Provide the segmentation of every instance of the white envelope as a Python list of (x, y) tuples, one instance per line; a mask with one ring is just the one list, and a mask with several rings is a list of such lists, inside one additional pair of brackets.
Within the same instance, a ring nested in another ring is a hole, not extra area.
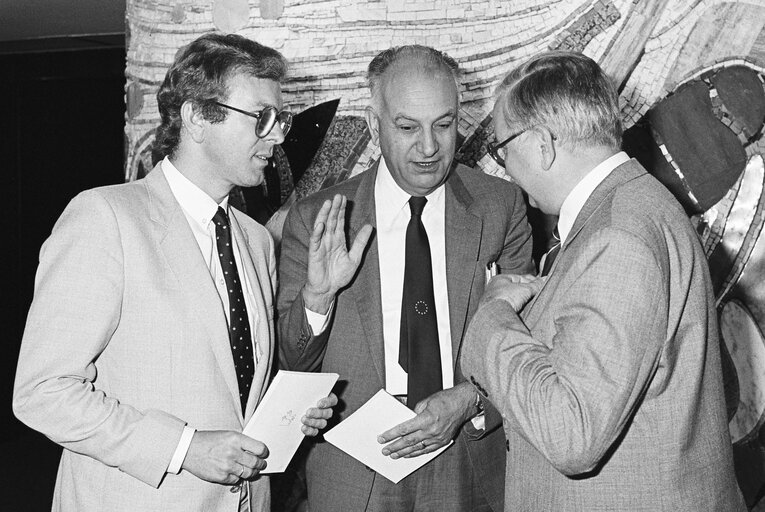
[(245, 435), (262, 442), (268, 447), (267, 468), (260, 473), (266, 474), (284, 472), (296, 452), (304, 436), (301, 430), (302, 425), (301, 418), (309, 408), (314, 407), (320, 399), (328, 396), (339, 376), (335, 373), (298, 372), (279, 370), (243, 431)]
[(416, 416), (414, 412), (384, 390), (381, 389), (361, 407), (335, 427), (324, 433), (324, 439), (355, 458), (395, 484), (434, 458), (450, 446), (452, 442), (433, 452), (415, 457), (394, 459), (381, 453), (383, 446), (377, 442), (377, 436), (395, 426)]

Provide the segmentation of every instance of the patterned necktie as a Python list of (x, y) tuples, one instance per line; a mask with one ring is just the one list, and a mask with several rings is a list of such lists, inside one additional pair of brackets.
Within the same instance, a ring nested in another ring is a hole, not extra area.
[(216, 243), (229, 298), (229, 336), (237, 377), (242, 410), (244, 413), (255, 370), (252, 346), (252, 339), (242, 286), (234, 256), (230, 226), (228, 217), (225, 211), (219, 207), (213, 219), (216, 226)]
[(553, 237), (555, 241), (554, 245), (551, 247), (545, 255), (545, 259), (543, 263), (543, 267), (539, 275), (543, 277), (548, 275), (557, 256), (560, 250), (561, 246), (561, 241), (558, 232), (557, 225), (553, 231)]
[(413, 409), (419, 401), (442, 389), (442, 376), (439, 343), (433, 286), (431, 258), (427, 234), (421, 220), (422, 211), (427, 201), (426, 197), (411, 197), (409, 201), (411, 216), (406, 233), (405, 265), (402, 304), (399, 355), (399, 364), (407, 373), (408, 392), (407, 405)]

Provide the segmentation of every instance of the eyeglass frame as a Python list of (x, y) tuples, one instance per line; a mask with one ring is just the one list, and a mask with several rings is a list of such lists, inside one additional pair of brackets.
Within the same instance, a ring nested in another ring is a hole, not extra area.
[[(487, 148), (490, 155), (498, 165), (505, 169), (505, 161), (503, 157), (499, 155), (498, 150), (505, 146), (512, 141), (530, 129), (535, 127), (535, 125), (523, 129), (513, 134), (500, 143), (494, 141), (488, 142)], [(557, 138), (552, 132), (550, 133), (552, 140), (557, 140)]]
[[(292, 125), (293, 113), (288, 110), (284, 110), (278, 111), (274, 106), (268, 106), (257, 112), (249, 112), (232, 106), (218, 101), (213, 101), (214, 104), (259, 120), (256, 126), (256, 136), (262, 139), (268, 135), (278, 123), (283, 135), (286, 136), (289, 132)], [(271, 110), (275, 112), (274, 121), (267, 131), (260, 133), (261, 120), (266, 110)], [(288, 114), (286, 121), (282, 122), (279, 117), (283, 114)]]

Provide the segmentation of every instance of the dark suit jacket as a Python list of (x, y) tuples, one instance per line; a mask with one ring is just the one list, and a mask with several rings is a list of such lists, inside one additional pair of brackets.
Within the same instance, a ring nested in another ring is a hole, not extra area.
[[(339, 389), (339, 397), (344, 407), (338, 416), (339, 421), (351, 414), (385, 385), (383, 334), (377, 240), (373, 238), (370, 242), (356, 278), (336, 296), (332, 323), (320, 336), (313, 336), (305, 317), (300, 291), (306, 280), (308, 242), (315, 217), (323, 201), (339, 192), (349, 199), (350, 211), (347, 224), (350, 240), (365, 223), (375, 225), (374, 187), (377, 169), (375, 167), (354, 178), (308, 197), (294, 206), (286, 219), (281, 250), (278, 301), (281, 364), (290, 369), (337, 372), (346, 386)], [(525, 204), (519, 189), (506, 181), (459, 165), (451, 173), (446, 183), (446, 261), (452, 343), (455, 365), (459, 357), (464, 329), (476, 308), (485, 285), (485, 270), (488, 262), (497, 261), (504, 272), (530, 272), (533, 268), (531, 261), (531, 232), (525, 214)], [(317, 443), (310, 452), (307, 467), (309, 502), (312, 511), (363, 510), (371, 490), (374, 475), (364, 465), (327, 443)], [(487, 434), (468, 442), (473, 468), (484, 488), (487, 499), (497, 511), (502, 509), (502, 481), (505, 451), (503, 434), (498, 426), (501, 421), (494, 410), (487, 418)], [(457, 370), (454, 381), (465, 381)]]
[(735, 480), (723, 393), (716, 315), (706, 258), (685, 212), (665, 188), (633, 160), (616, 168), (593, 192), (581, 210), (542, 290), (522, 312), (523, 325), (508, 319), (514, 314), (508, 302), (496, 299), (480, 307), (468, 329), (463, 348), (462, 369), (482, 386), (503, 415), (509, 446), (506, 483), (506, 509), (540, 512), (646, 511), (731, 512), (745, 509)]

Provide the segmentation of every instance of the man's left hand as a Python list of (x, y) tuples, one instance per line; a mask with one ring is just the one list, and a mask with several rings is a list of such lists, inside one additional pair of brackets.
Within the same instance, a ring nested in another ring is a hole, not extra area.
[(476, 413), (475, 401), (476, 393), (472, 385), (468, 383), (463, 383), (448, 389), (438, 392), (419, 402), (414, 410), (417, 416), (394, 427), (378, 436), (378, 442), (382, 444), (391, 443), (382, 449), (382, 453), (394, 459), (402, 457), (410, 458), (432, 452), (448, 444), (457, 434), (462, 425)]
[(320, 430), (326, 428), (328, 419), (332, 417), (333, 412), (332, 409), (338, 402), (337, 396), (331, 392), (330, 395), (318, 401), (316, 406), (307, 410), (305, 414), (301, 419), (302, 425), (301, 429), (304, 435), (309, 436), (316, 436)]

